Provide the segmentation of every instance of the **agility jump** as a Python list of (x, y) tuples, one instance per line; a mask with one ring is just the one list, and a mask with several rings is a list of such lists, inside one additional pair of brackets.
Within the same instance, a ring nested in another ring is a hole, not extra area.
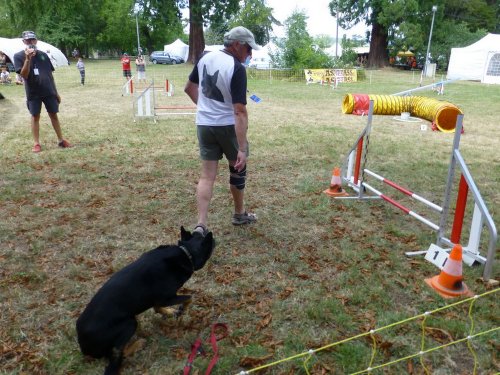
[[(341, 181), (346, 184), (356, 192), (356, 196), (333, 196), (337, 199), (382, 199), (433, 229), (437, 234), (436, 244), (431, 244), (428, 251), (408, 252), (408, 256), (423, 254), (431, 250), (449, 251), (456, 244), (460, 243), (468, 193), (470, 189), (475, 205), (469, 234), (468, 245), (463, 247), (463, 258), (465, 263), (471, 265), (476, 261), (484, 265), (483, 280), (488, 281), (491, 275), (495, 256), (497, 237), (497, 229), (485, 203), (459, 150), (462, 127), (463, 115), (457, 115), (454, 141), (443, 202), (440, 206), (388, 179), (366, 168), (369, 140), (372, 124), (374, 102), (370, 99), (367, 124), (350, 150), (342, 165)], [(365, 181), (364, 175), (370, 176), (420, 202), (441, 214), (439, 223), (435, 223), (427, 219), (379, 191)], [(450, 240), (444, 236), (450, 208), (450, 202), (456, 166), (460, 168), (461, 174), (453, 223)], [(484, 226), (488, 229), (489, 237), (488, 249), (486, 257), (480, 254), (480, 239)], [(443, 249), (439, 246), (446, 246), (449, 248)], [(374, 195), (365, 194), (368, 192)]]
[[(133, 102), (134, 123), (137, 118), (152, 118), (156, 124), (158, 116), (181, 115), (192, 115), (196, 114), (196, 107), (192, 105), (158, 105), (156, 95), (158, 87), (155, 87), (154, 82), (152, 82)], [(163, 93), (163, 88), (168, 97), (173, 96), (174, 88), (172, 83), (167, 80), (165, 82), (165, 86), (160, 88)]]

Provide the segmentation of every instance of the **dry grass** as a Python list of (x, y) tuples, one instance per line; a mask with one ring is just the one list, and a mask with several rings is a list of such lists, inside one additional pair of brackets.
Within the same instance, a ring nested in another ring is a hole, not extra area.
[[(178, 374), (197, 335), (207, 336), (211, 322), (226, 322), (232, 331), (229, 338), (219, 342), (221, 358), (215, 373), (227, 374), (339, 340), (442, 306), (444, 302), (422, 282), (424, 278), (437, 273), (437, 269), (421, 258), (407, 259), (404, 251), (426, 249), (435, 239), (435, 233), (382, 202), (333, 201), (321, 193), (328, 185), (332, 166), (339, 165), (367, 119), (340, 114), (342, 96), (347, 92), (392, 93), (417, 86), (418, 79), (403, 71), (368, 72), (368, 80), (334, 89), (295, 82), (250, 79), (249, 90), (264, 99), (260, 104), (249, 102), (251, 154), (247, 194), (248, 209), (258, 213), (259, 224), (239, 229), (230, 225), (231, 203), (227, 188), (228, 170), (222, 163), (208, 220), (219, 244), (207, 267), (195, 275), (185, 287), (195, 295), (194, 303), (181, 322), (162, 321), (150, 311), (141, 316), (138, 336), (146, 339), (146, 348), (126, 360), (124, 374)], [(84, 360), (75, 340), (75, 320), (95, 291), (115, 271), (156, 245), (177, 242), (180, 224), (191, 228), (196, 218), (195, 189), (200, 169), (193, 117), (170, 117), (162, 120), (133, 122), (131, 97), (121, 96), (120, 64), (116, 62), (87, 62), (87, 86), (79, 87), (79, 75), (74, 65), (57, 71), (56, 78), (63, 101), (60, 116), (65, 135), (76, 147), (59, 151), (46, 114), (42, 114), (42, 154), (32, 154), (29, 120), (21, 87), (0, 88), (7, 99), (0, 102), (0, 216), (0, 374), (101, 374), (104, 362)], [(420, 124), (402, 124), (387, 116), (377, 116), (370, 142), (369, 168), (441, 204), (453, 135), (420, 131)], [(465, 114), (465, 133), (460, 147), (493, 217), (498, 221), (500, 170), (498, 111), (500, 87), (463, 82), (447, 85), (445, 99), (460, 106)], [(311, 366), (314, 374), (352, 372), (366, 367), (370, 357), (370, 342), (362, 340), (316, 356)], [(473, 371), (472, 357), (463, 344), (430, 355), (425, 362), (434, 374), (464, 374)], [(419, 325), (409, 326), (380, 337), (385, 345), (378, 358), (379, 363), (420, 350)], [(191, 104), (181, 91), (189, 70), (185, 67), (149, 66), (147, 73), (161, 83), (168, 77), (177, 89), (173, 98), (159, 98), (169, 104)], [(466, 307), (450, 311), (430, 323), (456, 339), (469, 331)], [(473, 343), (479, 355), (481, 375), (498, 372), (498, 342), (492, 335)], [(497, 300), (487, 298), (476, 303), (475, 324), (477, 330), (499, 327)], [(469, 288), (479, 294), (487, 289), (481, 281), (482, 267), (463, 268)], [(417, 361), (407, 361), (379, 373), (423, 373)], [(271, 368), (267, 374), (303, 373), (300, 359)], [(201, 373), (208, 360), (199, 358), (195, 366)], [(429, 345), (444, 340), (436, 335), (429, 335)], [(427, 213), (418, 204), (417, 212)]]

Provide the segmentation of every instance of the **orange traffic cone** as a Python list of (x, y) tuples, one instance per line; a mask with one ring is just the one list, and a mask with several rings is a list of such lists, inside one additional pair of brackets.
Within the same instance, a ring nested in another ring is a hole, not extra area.
[(331, 180), (330, 187), (324, 191), (324, 193), (330, 196), (336, 197), (343, 196), (348, 196), (348, 195), (342, 187), (341, 184), (342, 184), (342, 180), (340, 174), (340, 168), (336, 167), (335, 167), (332, 172), (332, 178)]
[(431, 278), (424, 280), (427, 284), (438, 292), (442, 296), (446, 298), (450, 298), (462, 296), (472, 296), (473, 294), (463, 281), (462, 270), (462, 245), (456, 244), (451, 251), (449, 256), (440, 274)]

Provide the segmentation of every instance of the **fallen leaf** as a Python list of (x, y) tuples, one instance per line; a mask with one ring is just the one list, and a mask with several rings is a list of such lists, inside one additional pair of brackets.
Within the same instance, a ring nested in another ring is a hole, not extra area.
[(271, 357), (272, 359), (272, 354), (271, 354), (261, 357), (244, 357), (240, 359), (239, 365), (242, 367), (248, 368), (252, 368), (260, 366), (270, 359)]
[(443, 329), (430, 327), (425, 327), (425, 330), (429, 335), (431, 337), (438, 342), (442, 344), (448, 343), (453, 341), (453, 338), (451, 334)]
[(272, 320), (272, 316), (271, 313), (267, 313), (260, 322), (257, 323), (257, 330), (259, 330), (259, 331), (268, 326)]

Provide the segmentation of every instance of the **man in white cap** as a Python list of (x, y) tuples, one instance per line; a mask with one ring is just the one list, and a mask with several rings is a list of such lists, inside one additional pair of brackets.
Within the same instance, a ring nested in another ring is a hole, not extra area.
[(224, 154), (228, 161), (230, 173), (229, 185), (234, 204), (233, 225), (241, 225), (253, 223), (257, 220), (256, 215), (245, 210), (244, 201), (244, 191), (246, 180), (246, 167), (249, 154), (249, 145), (247, 139), (248, 115), (246, 107), (247, 83), (246, 70), (242, 64), (252, 55), (252, 49), (259, 49), (252, 32), (240, 26), (232, 29), (224, 35), (224, 50), (207, 53), (201, 57), (190, 75), (185, 87), (185, 92), (197, 106), (196, 125), (202, 163), (201, 174), (197, 188), (198, 223), (194, 230), (204, 235), (208, 232), (207, 223), (208, 208), (213, 192), (213, 187), (217, 175), (218, 163)]
[(27, 106), (31, 115), (31, 127), (34, 144), (32, 151), (36, 153), (41, 152), (41, 147), (39, 139), (39, 123), (42, 103), (44, 104), (58, 139), (58, 146), (62, 148), (71, 147), (70, 143), (66, 141), (63, 137), (58, 116), (59, 106), (61, 99), (57, 91), (52, 73), (54, 68), (48, 55), (44, 52), (36, 49), (37, 37), (33, 31), (23, 31), (22, 36), (23, 42), (27, 47), (14, 55), (14, 62), (16, 73), (20, 74), (24, 79), (24, 83), (27, 101)]

